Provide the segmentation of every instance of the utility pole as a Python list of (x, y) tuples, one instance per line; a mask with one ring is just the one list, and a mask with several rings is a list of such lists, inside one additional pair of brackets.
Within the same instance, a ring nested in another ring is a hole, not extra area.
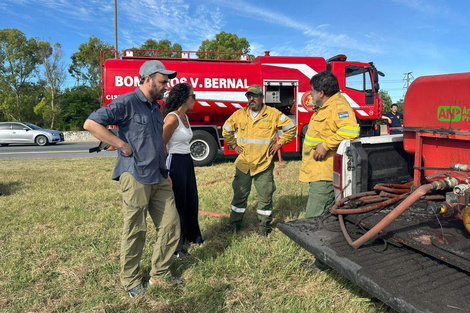
[(405, 85), (402, 87), (406, 90), (405, 91), (403, 95), (403, 99), (411, 82), (414, 78), (412, 74), (412, 72), (406, 72), (408, 73), (404, 73), (404, 77)]
[(116, 53), (118, 50), (118, 45), (117, 28), (117, 0), (114, 0), (114, 24), (115, 42), (115, 47)]

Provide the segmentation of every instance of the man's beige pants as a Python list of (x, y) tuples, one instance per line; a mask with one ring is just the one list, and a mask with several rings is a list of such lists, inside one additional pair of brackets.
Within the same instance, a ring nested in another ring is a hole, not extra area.
[(142, 282), (142, 278), (139, 266), (146, 237), (147, 225), (146, 219), (148, 211), (156, 228), (156, 241), (151, 261), (152, 265), (150, 276), (155, 277), (163, 275), (169, 272), (169, 268), (172, 262), (172, 256), (177, 246), (180, 235), (180, 230), (179, 217), (174, 202), (174, 198), (173, 191), (167, 179), (163, 178), (160, 184), (144, 185), (140, 183), (128, 172), (124, 172), (120, 177), (120, 183), (123, 200), (122, 208), (124, 220), (121, 245), (121, 257), (120, 261), (121, 265), (121, 283), (126, 290), (130, 290)]

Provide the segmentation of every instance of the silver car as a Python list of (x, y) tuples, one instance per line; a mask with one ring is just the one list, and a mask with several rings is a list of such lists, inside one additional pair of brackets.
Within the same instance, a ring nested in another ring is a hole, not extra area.
[(38, 145), (43, 146), (50, 144), (55, 144), (58, 142), (64, 141), (64, 134), (60, 131), (48, 129), (43, 129), (36, 125), (30, 123), (24, 122), (0, 122), (0, 145), (5, 146), (11, 144), (27, 144), (34, 143)]

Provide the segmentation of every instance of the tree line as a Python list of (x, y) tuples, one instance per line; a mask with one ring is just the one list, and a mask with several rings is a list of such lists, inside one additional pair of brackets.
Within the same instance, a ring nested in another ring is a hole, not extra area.
[[(102, 105), (100, 50), (115, 48), (111, 44), (104, 42), (95, 36), (91, 36), (88, 41), (79, 45), (78, 51), (72, 54), (69, 67), (65, 61), (61, 44), (42, 41), (35, 37), (29, 38), (20, 30), (12, 28), (0, 29), (0, 121), (27, 121), (46, 128), (53, 128), (63, 130), (82, 130), (83, 123), (90, 113)], [(250, 53), (250, 46), (246, 38), (222, 31), (212, 40), (203, 40), (197, 51)], [(158, 55), (168, 57), (180, 57), (179, 53), (169, 51), (174, 50), (182, 51), (182, 46), (178, 43), (172, 43), (168, 39), (157, 40), (150, 38), (139, 47), (130, 47), (139, 49), (158, 50), (168, 50)], [(198, 58), (217, 58), (217, 54), (209, 54), (197, 53)], [(73, 86), (65, 87), (65, 82), (68, 77), (72, 77), (76, 81)], [(137, 55), (154, 53), (153, 52), (136, 52)], [(110, 54), (105, 57), (115, 57)], [(234, 57), (229, 55), (225, 57)]]

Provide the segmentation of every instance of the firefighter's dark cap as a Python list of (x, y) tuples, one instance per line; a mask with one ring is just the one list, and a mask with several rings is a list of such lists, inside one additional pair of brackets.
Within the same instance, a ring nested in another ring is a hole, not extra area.
[(249, 86), (245, 94), (245, 96), (248, 96), (249, 94), (262, 95), (263, 95), (263, 91), (261, 86), (256, 84)]
[(168, 75), (169, 79), (173, 79), (177, 76), (177, 72), (175, 71), (167, 70), (165, 66), (160, 61), (154, 60), (150, 60), (152, 61), (147, 61), (140, 67), (139, 74), (141, 78), (152, 75), (152, 74), (157, 73)]

